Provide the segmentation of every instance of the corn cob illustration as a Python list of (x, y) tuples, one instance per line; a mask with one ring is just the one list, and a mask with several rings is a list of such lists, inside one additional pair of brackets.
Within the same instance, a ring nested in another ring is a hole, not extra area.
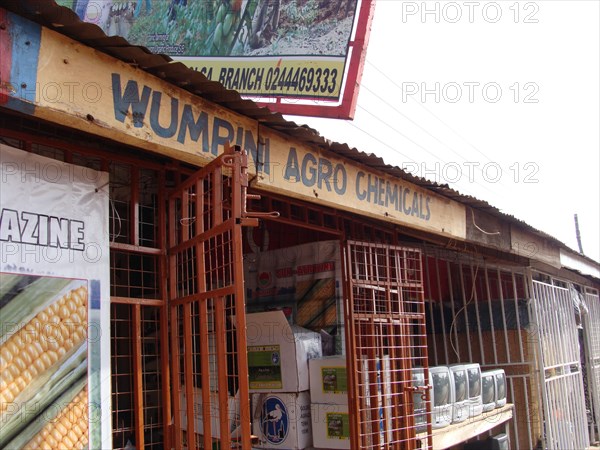
[(83, 376), (76, 382), (52, 405), (33, 421), (12, 440), (6, 447), (12, 449), (24, 449), (28, 450), (41, 449), (46, 450), (50, 449), (55, 450), (64, 449), (75, 450), (87, 449), (88, 441), (88, 417), (87, 377)]
[(64, 361), (57, 370), (48, 376), (43, 376), (37, 379), (30, 387), (35, 393), (31, 398), (18, 404), (18, 408), (12, 408), (6, 411), (2, 418), (2, 425), (0, 429), (0, 449), (5, 448), (6, 444), (39, 417), (42, 412), (52, 405), (77, 382), (87, 375), (87, 346), (84, 342), (75, 353)]
[(81, 449), (87, 445), (88, 441), (88, 411), (87, 388), (85, 388), (79, 392), (68, 406), (62, 410), (53, 422), (47, 423), (37, 435), (22, 448), (28, 450), (41, 449), (45, 450), (58, 449)]
[(0, 414), (4, 412), (10, 403), (18, 399), (21, 395), (35, 379), (39, 378), (48, 370), (57, 365), (82, 344), (85, 338), (87, 330), (87, 290), (85, 285), (71, 291), (38, 313), (23, 327), (5, 341), (0, 349)]
[(21, 327), (31, 320), (36, 314), (47, 307), (73, 280), (61, 278), (28, 276), (0, 273), (0, 283), (4, 288), (0, 290), (2, 295), (0, 299), (0, 321), (2, 325), (0, 329), (0, 346)]

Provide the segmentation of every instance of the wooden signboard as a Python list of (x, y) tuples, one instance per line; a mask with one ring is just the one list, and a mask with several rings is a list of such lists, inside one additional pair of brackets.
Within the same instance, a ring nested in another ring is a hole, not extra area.
[(1, 31), (1, 48), (5, 49), (0, 67), (2, 78), (0, 105), (23, 113), (197, 165), (203, 166), (223, 152), (227, 142), (239, 145), (250, 154), (249, 172), (256, 175), (256, 187), (313, 202), (327, 205), (453, 238), (466, 239), (465, 206), (420, 187), (342, 158), (335, 154), (308, 145), (261, 126), (254, 120), (213, 103), (62, 35), (0, 9), (7, 27)]

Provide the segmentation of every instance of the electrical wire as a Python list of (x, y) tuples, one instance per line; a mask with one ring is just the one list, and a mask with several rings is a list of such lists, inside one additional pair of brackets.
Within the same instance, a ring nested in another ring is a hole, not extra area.
[(476, 224), (475, 219), (474, 212), (473, 208), (470, 208), (471, 212), (472, 219), (472, 223), (475, 228), (484, 234), (489, 235), (499, 235), (501, 234), (500, 231), (489, 232), (483, 229)]
[[(397, 129), (392, 125), (384, 121), (378, 116), (360, 105), (357, 105), (357, 108), (361, 109), (378, 121), (389, 128), (393, 131), (421, 149), (434, 158), (445, 164), (449, 163), (440, 158), (425, 147)], [(376, 137), (372, 134), (361, 128), (353, 122), (346, 122), (348, 123), (370, 137), (385, 145), (391, 150), (405, 157), (410, 162), (418, 164), (418, 162), (404, 154), (387, 143)], [(484, 185), (477, 182), (473, 183), (493, 194), (495, 194), (495, 192), (489, 189)], [(435, 182), (439, 182), (439, 180), (434, 180)]]
[(368, 136), (373, 139), (389, 148), (391, 150), (406, 158), (406, 159), (411, 162), (418, 163), (417, 162), (408, 156), (391, 146), (386, 142), (373, 135), (373, 134), (363, 129), (357, 125), (353, 122), (347, 122), (347, 123)]
[[(417, 101), (411, 96), (411, 100), (414, 102), (451, 131), (457, 136), (470, 146), (482, 156), (490, 162), (492, 162), (491, 158), (485, 154), (463, 136), (451, 126), (444, 121), (440, 118), (422, 103)], [(395, 86), (402, 91), (402, 87), (400, 86), (390, 77), (375, 65), (367, 59), (366, 63), (372, 67), (389, 81)]]
[[(425, 133), (463, 160), (468, 162), (470, 160), (451, 147), (425, 128), (404, 114), (372, 90), (362, 84), (361, 88), (364, 88), (375, 97), (411, 123)], [(410, 97), (412, 101), (418, 105), (471, 147), (484, 158), (489, 163), (494, 163), (490, 157), (483, 152), (455, 129), (445, 122), (422, 103)], [(402, 87), (383, 71), (367, 59), (366, 63), (378, 72), (394, 86), (402, 91)], [(490, 189), (485, 185), (475, 182), (473, 183), (493, 194), (499, 194), (494, 190)], [(486, 178), (482, 168), (478, 164), (475, 168)], [(508, 188), (501, 178), (498, 183)], [(435, 157), (446, 164), (449, 164), (440, 158)]]
[(448, 163), (443, 160), (437, 155), (428, 150), (427, 148), (415, 141), (411, 138), (396, 128), (392, 125), (386, 122), (378, 116), (360, 105), (356, 106), (370, 115), (381, 123), (388, 127), (393, 131), (415, 145), (420, 148), (428, 154), (446, 164)]
[(397, 108), (392, 104), (377, 94), (371, 89), (367, 86), (361, 83), (361, 90), (364, 89), (370, 93), (405, 119), (432, 138), (445, 147), (457, 156), (463, 160), (468, 161), (468, 159), (459, 153), (453, 148), (449, 145), (444, 142), (421, 125), (407, 115), (403, 113)]
[[(460, 355), (455, 343), (452, 337), (458, 316), (460, 315), (462, 311), (466, 309), (469, 304), (473, 301), (475, 293), (477, 276), (480, 265), (479, 261), (477, 257), (477, 250), (475, 249), (476, 260), (476, 264), (475, 271), (472, 277), (472, 287), (470, 296), (468, 300), (463, 305), (455, 314), (451, 323), (449, 332), (450, 336), (450, 344), (456, 356), (457, 360), (460, 360)], [(464, 283), (464, 276), (461, 276), (461, 283)]]

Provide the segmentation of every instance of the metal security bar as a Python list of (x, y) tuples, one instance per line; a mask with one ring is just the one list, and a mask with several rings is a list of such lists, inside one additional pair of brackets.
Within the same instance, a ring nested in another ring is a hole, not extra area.
[(136, 441), (135, 433), (134, 384), (132, 363), (133, 359), (133, 341), (132, 336), (133, 330), (130, 304), (111, 304), (111, 363), (113, 442), (113, 449), (122, 449)]
[(136, 304), (111, 303), (111, 353), (113, 428), (113, 449), (125, 449), (134, 446), (141, 449), (154, 450), (165, 448), (164, 440), (163, 391), (164, 376), (161, 365), (161, 307), (147, 306)]
[(250, 423), (243, 281), (243, 262), (241, 228), (244, 223), (247, 157), (244, 152), (228, 151), (186, 180), (169, 198), (169, 297), (171, 312), (171, 327), (173, 411), (175, 424), (174, 447), (178, 449), (250, 448)]
[(425, 437), (417, 438), (417, 420), (414, 405), (415, 393), (422, 395), (427, 406), (430, 402), (429, 389), (413, 387), (413, 371), (420, 368), (428, 379), (428, 365), (422, 278), (421, 253), (418, 249), (380, 244), (349, 241), (345, 249), (345, 261), (347, 345), (350, 385), (351, 444), (353, 449), (375, 448), (384, 449), (402, 449), (431, 448), (431, 428), (428, 424)]
[(565, 288), (533, 280), (531, 310), (537, 329), (537, 351), (544, 411), (544, 434), (545, 446), (548, 450), (577, 449), (588, 448), (589, 442), (580, 355), (580, 349), (573, 305), (569, 290)]
[(597, 291), (589, 289), (585, 290), (585, 301), (587, 308), (587, 314), (583, 314), (583, 323), (588, 385), (590, 401), (590, 406), (593, 410), (593, 414), (591, 426), (592, 437), (597, 438), (600, 431), (600, 300)]
[(531, 322), (527, 304), (529, 285), (529, 277), (525, 268), (493, 265), (474, 255), (467, 255), (441, 248), (425, 247), (424, 252), (424, 277), (430, 365), (447, 365), (455, 363), (478, 362), (483, 370), (504, 369), (507, 376), (507, 401), (514, 404), (513, 418), (507, 424), (513, 450), (528, 450), (536, 447), (541, 436), (541, 421), (537, 388), (538, 381), (534, 371), (535, 359), (532, 347), (536, 335)]

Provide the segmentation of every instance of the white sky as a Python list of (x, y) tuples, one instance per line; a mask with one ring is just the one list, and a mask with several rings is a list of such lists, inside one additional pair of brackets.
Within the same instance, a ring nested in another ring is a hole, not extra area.
[[(575, 235), (574, 214), (578, 214), (584, 254), (600, 262), (600, 160), (600, 47), (600, 1), (463, 1), (456, 2), (377, 0), (355, 118), (351, 121), (289, 116), (291, 120), (311, 126), (327, 138), (382, 157), (387, 164), (402, 166), (408, 162), (413, 173), (451, 186), (464, 194), (473, 195), (555, 237), (574, 249), (578, 248)], [(438, 20), (434, 13), (421, 16), (425, 7), (431, 11), (439, 10)], [(433, 92), (422, 98), (423, 87)], [(434, 98), (438, 82), (439, 99)], [(458, 87), (463, 95), (457, 101)]]

